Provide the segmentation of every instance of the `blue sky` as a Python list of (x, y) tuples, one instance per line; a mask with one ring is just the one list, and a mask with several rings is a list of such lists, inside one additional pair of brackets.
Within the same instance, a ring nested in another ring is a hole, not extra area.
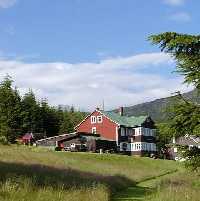
[[(61, 104), (73, 104), (77, 107), (87, 110), (99, 105), (104, 99), (108, 109), (122, 105), (131, 105), (161, 97), (167, 96), (175, 90), (188, 90), (186, 86), (181, 85), (182, 78), (174, 74), (169, 73), (174, 69), (174, 62), (166, 55), (160, 54), (158, 47), (153, 47), (147, 39), (148, 35), (168, 31), (173, 31), (192, 34), (199, 34), (200, 5), (200, 1), (194, 0), (72, 0), (61, 0), (57, 1), (41, 0), (0, 0), (0, 77), (2, 78), (7, 73), (12, 75), (20, 91), (23, 93), (29, 88), (33, 88), (40, 99), (44, 97), (48, 99), (52, 105)], [(173, 83), (169, 85), (165, 83)]]

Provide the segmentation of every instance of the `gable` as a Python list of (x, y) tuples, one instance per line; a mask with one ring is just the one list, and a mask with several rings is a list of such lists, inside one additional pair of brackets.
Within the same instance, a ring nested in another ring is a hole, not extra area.
[(86, 117), (83, 121), (78, 124), (75, 128), (76, 129), (82, 124), (87, 121), (92, 117), (90, 116), (98, 116), (102, 115), (106, 118), (113, 123), (117, 124), (119, 127), (119, 125), (127, 127), (145, 126), (150, 127), (154, 127), (154, 123), (152, 119), (148, 116), (141, 116), (137, 117), (133, 116), (130, 117), (126, 116), (122, 116), (119, 114), (118, 113), (105, 111), (96, 110), (94, 111)]
[(97, 110), (94, 111), (90, 114), (82, 121), (73, 129), (76, 129), (82, 124), (88, 121), (90, 121), (92, 115), (93, 116), (103, 116), (108, 120), (113, 123), (117, 124), (118, 126), (118, 123), (114, 121), (107, 116), (101, 111)]

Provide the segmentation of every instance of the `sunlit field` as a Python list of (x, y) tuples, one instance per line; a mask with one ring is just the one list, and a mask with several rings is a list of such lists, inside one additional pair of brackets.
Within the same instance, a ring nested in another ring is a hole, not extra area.
[[(198, 182), (194, 183), (192, 178), (183, 173), (184, 170), (181, 164), (171, 161), (157, 160), (146, 158), (132, 157), (128, 156), (107, 154), (82, 153), (56, 152), (41, 148), (20, 146), (0, 146), (0, 200), (9, 201), (30, 201), (34, 200), (41, 201), (59, 201), (86, 201), (90, 200), (97, 201), (120, 200), (124, 200), (122, 193), (129, 190), (126, 196), (128, 201), (132, 196), (139, 195), (136, 199), (151, 200), (171, 200), (166, 195), (174, 196), (174, 200), (180, 200), (177, 196), (183, 191), (188, 194), (189, 198), (195, 201), (199, 193), (196, 189), (200, 187)], [(177, 174), (184, 174), (180, 183)], [(182, 200), (189, 200), (182, 196)], [(187, 182), (189, 177), (190, 183)], [(193, 187), (191, 192), (188, 191)]]

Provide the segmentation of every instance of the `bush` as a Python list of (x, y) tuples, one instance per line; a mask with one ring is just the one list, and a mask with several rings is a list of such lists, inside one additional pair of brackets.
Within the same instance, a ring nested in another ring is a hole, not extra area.
[(62, 148), (60, 147), (55, 147), (55, 151), (62, 151)]
[(184, 153), (183, 151), (183, 157), (186, 159), (185, 163), (186, 167), (192, 170), (193, 171), (199, 171), (200, 169), (200, 149), (196, 147), (192, 147), (191, 149), (186, 149)]
[(0, 136), (0, 144), (7, 145), (8, 145), (8, 141), (5, 136)]

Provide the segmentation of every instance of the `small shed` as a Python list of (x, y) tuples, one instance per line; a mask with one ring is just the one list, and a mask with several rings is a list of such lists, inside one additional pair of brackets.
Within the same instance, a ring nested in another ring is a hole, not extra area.
[(23, 144), (27, 144), (25, 145), (32, 144), (34, 141), (34, 137), (32, 133), (26, 133), (22, 138), (22, 140)]
[(179, 147), (184, 147), (190, 149), (193, 147), (196, 147), (200, 149), (200, 137), (193, 135), (184, 135), (186, 136), (181, 136), (177, 138), (178, 139), (173, 138), (172, 143), (167, 145), (168, 147), (169, 155), (169, 159), (176, 160), (180, 160), (182, 159), (181, 154), (180, 150), (179, 152)]

